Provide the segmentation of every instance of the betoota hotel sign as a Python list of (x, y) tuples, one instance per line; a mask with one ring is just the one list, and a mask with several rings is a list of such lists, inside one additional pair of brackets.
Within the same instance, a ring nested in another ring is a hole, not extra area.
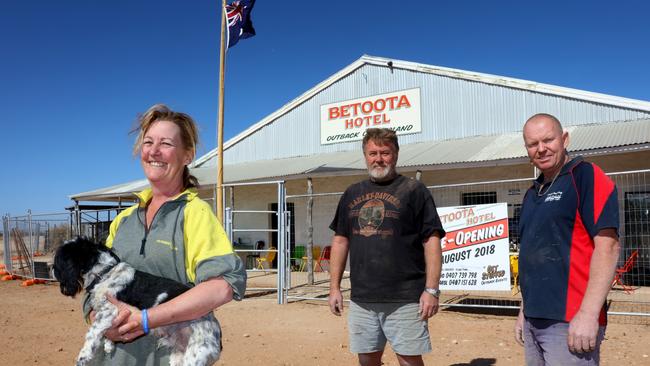
[(330, 144), (360, 140), (362, 139), (367, 128), (389, 128), (395, 130), (398, 135), (417, 133), (421, 132), (421, 105), (419, 88), (409, 89), (322, 105), (320, 110), (321, 116), (320, 120), (321, 126), (321, 144)]

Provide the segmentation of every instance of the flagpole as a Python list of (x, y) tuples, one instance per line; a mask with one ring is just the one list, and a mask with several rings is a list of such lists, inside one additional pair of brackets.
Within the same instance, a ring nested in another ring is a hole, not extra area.
[(223, 140), (224, 108), (224, 98), (225, 58), (226, 47), (225, 30), (227, 20), (225, 11), (226, 7), (226, 0), (222, 0), (222, 8), (221, 12), (222, 16), (221, 29), (220, 64), (219, 85), (218, 123), (217, 141), (218, 155), (217, 184), (217, 190), (216, 195), (217, 203), (216, 212), (218, 220), (223, 224)]

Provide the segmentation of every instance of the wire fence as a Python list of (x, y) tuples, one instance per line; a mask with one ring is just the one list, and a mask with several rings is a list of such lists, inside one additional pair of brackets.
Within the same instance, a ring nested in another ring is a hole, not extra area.
[[(286, 195), (283, 181), (265, 183), (252, 194), (245, 190), (247, 197), (234, 198), (238, 185), (229, 185), (224, 192), (230, 191), (230, 209), (225, 216), (224, 225), (236, 251), (245, 262), (249, 273), (249, 292), (278, 291), (278, 303), (295, 300), (326, 300), (329, 292), (329, 246), (332, 236), (329, 226), (342, 192), (336, 192), (301, 195)], [(618, 186), (621, 250), (616, 277), (608, 297), (609, 312), (613, 321), (650, 324), (650, 189), (649, 170), (608, 173)], [(84, 235), (98, 242), (104, 242), (111, 222), (122, 207), (92, 210), (75, 209), (65, 212), (46, 214), (29, 214), (17, 217), (3, 216), (2, 248), (5, 271), (23, 278), (52, 280), (50, 272), (54, 250), (64, 242), (78, 235)], [(530, 179), (509, 180), (429, 186), (438, 207), (475, 205), (502, 202), (506, 202), (508, 214), (509, 252), (516, 257), (519, 247), (517, 229), (523, 195), (531, 183)], [(441, 298), (443, 306), (458, 310), (484, 311), (488, 309), (517, 310), (521, 300), (516, 281), (516, 270), (511, 269), (511, 291), (445, 291)], [(260, 205), (261, 200), (253, 194), (277, 195), (277, 203)], [(341, 286), (345, 296), (349, 296), (350, 284), (347, 270)]]
[[(618, 322), (650, 324), (650, 182), (648, 178), (649, 170), (607, 174), (615, 181), (618, 189), (621, 251), (616, 277), (608, 297), (610, 320)], [(328, 257), (324, 255), (333, 234), (328, 228), (342, 192), (332, 192), (307, 195), (297, 195), (287, 196), (287, 201), (295, 204), (296, 222), (314, 222), (313, 227), (301, 231), (306, 232), (311, 231), (312, 235), (296, 235), (297, 241), (291, 243), (291, 263), (290, 270), (292, 282), (287, 294), (288, 300), (326, 300), (329, 288)], [(531, 178), (497, 181), (428, 186), (438, 207), (489, 204), (499, 202), (507, 202), (509, 235), (508, 248), (511, 258), (517, 258), (520, 243), (517, 230), (523, 196), (531, 183)], [(484, 311), (490, 309), (498, 309), (515, 313), (520, 306), (521, 296), (516, 282), (517, 274), (516, 261), (510, 260), (511, 286), (510, 291), (444, 291), (441, 300), (443, 306), (461, 311)], [(346, 269), (341, 287), (345, 297), (350, 291), (349, 273)], [(303, 215), (312, 211), (312, 217), (305, 220)], [(312, 258), (306, 256), (311, 246), (313, 251)]]
[(31, 280), (28, 284), (33, 284), (35, 280), (42, 281), (53, 280), (51, 270), (55, 250), (65, 242), (79, 236), (85, 236), (96, 242), (103, 243), (106, 239), (111, 221), (122, 208), (115, 208), (111, 209), (89, 210), (74, 209), (66, 212), (44, 213), (33, 214), (29, 210), (26, 215), (12, 217), (8, 215), (3, 217), (2, 245), (0, 245), (2, 252), (4, 271), (11, 279)]

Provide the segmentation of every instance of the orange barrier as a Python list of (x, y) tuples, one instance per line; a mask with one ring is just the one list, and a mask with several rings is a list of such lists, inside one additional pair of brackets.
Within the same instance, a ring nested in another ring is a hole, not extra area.
[(31, 286), (37, 284), (45, 284), (46, 282), (47, 281), (36, 279), (30, 279), (22, 282), (20, 286), (25, 287)]
[[(16, 260), (26, 260), (30, 258), (28, 257), (27, 257), (19, 255), (13, 255), (11, 259), (15, 261)], [(36, 257), (40, 256), (44, 256), (46, 254), (36, 251), (33, 256)]]
[(0, 270), (0, 276), (3, 276), (9, 274), (9, 272), (5, 270)]
[(9, 274), (10, 275), (5, 275), (0, 278), (0, 280), (5, 281), (15, 280), (18, 279), (18, 276)]

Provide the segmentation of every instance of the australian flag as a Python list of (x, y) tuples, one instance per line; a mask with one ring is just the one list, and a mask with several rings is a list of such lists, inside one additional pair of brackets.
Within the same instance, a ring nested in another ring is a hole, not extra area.
[(252, 24), (251, 17), (251, 12), (254, 6), (255, 0), (237, 0), (239, 1), (234, 1), (227, 5), (225, 10), (226, 12), (228, 29), (227, 42), (227, 48), (234, 46), (239, 40), (251, 37), (255, 35), (255, 31)]

